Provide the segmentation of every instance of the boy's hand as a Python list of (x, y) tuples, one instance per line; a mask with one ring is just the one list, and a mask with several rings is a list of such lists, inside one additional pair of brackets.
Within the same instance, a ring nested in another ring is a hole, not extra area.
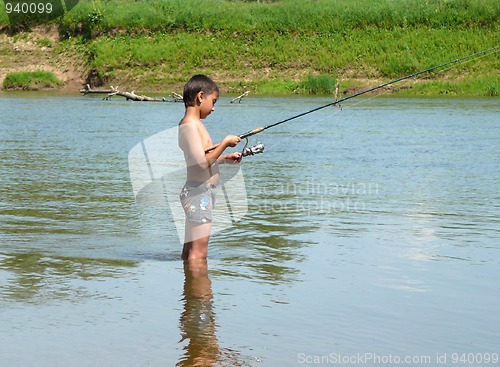
[(223, 143), (224, 143), (226, 147), (233, 147), (237, 145), (241, 140), (242, 139), (237, 136), (233, 135), (228, 135), (223, 139)]
[(226, 163), (238, 163), (241, 161), (242, 155), (240, 152), (235, 152), (228, 154), (223, 157)]

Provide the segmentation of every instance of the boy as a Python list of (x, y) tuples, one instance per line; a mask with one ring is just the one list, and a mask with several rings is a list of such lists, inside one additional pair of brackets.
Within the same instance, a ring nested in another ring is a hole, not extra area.
[(195, 75), (184, 86), (183, 99), (185, 106), (185, 114), (179, 125), (179, 146), (184, 154), (187, 170), (187, 179), (180, 195), (181, 203), (186, 214), (185, 239), (182, 254), (182, 260), (206, 259), (208, 252), (208, 244), (211, 230), (212, 212), (215, 199), (215, 189), (219, 179), (219, 172), (218, 163), (238, 163), (241, 158), (241, 154), (237, 152), (225, 155), (221, 155), (227, 147), (234, 147), (240, 142), (240, 138), (233, 135), (227, 135), (216, 148), (205, 154), (205, 152), (213, 143), (202, 121), (215, 110), (215, 104), (219, 96), (219, 90), (215, 82), (205, 75)]

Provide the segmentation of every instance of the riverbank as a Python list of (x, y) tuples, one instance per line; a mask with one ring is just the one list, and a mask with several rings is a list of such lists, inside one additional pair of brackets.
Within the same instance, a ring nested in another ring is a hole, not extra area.
[[(498, 46), (500, 4), (493, 0), (453, 1), (434, 0), (424, 3), (414, 0), (403, 3), (383, 1), (328, 1), (302, 2), (283, 0), (274, 3), (232, 2), (206, 0), (133, 2), (113, 0), (105, 2), (93, 1), (80, 3), (57, 22), (10, 34), (4, 25), (0, 52), (3, 56), (0, 73), (0, 83), (13, 71), (49, 71), (64, 83), (63, 90), (77, 90), (86, 82), (96, 86), (118, 85), (122, 89), (150, 92), (177, 92), (193, 73), (206, 73), (218, 81), (225, 93), (241, 93), (248, 90), (255, 94), (331, 94), (338, 80), (341, 94), (347, 94), (482, 50)], [(404, 95), (427, 95), (497, 96), (499, 92), (499, 56), (497, 51), (395, 86), (389, 91)], [(5, 14), (0, 14), (0, 24), (6, 24)], [(198, 13), (192, 9), (204, 9)]]

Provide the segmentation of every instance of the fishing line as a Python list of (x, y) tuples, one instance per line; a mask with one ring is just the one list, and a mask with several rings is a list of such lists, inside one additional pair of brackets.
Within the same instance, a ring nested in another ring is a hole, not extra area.
[[(343, 107), (339, 105), (340, 109), (338, 109), (333, 112), (322, 118), (305, 125), (304, 128), (296, 132), (290, 134), (288, 138), (287, 138), (268, 147), (270, 148), (275, 147), (287, 141), (297, 134), (302, 134), (313, 126), (317, 124), (327, 120), (334, 115), (342, 111)], [(496, 47), (491, 49), (484, 51), (484, 54), (478, 53), (476, 58), (472, 59), (472, 55), (470, 55), (468, 59), (463, 59), (461, 65), (464, 65), (485, 57), (489, 56), (488, 50), (492, 52), (500, 47)], [(385, 89), (382, 93), (377, 94), (350, 105), (349, 107), (353, 107), (367, 103), (371, 100), (390, 93), (389, 89)], [(434, 74), (429, 74), (421, 77), (420, 79), (422, 80), (430, 79), (432, 75), (439, 74), (443, 74), (447, 71), (452, 69), (454, 65), (449, 65), (445, 68), (442, 68)], [(417, 83), (417, 79), (414, 79), (413, 83)], [(412, 78), (408, 78), (409, 81)]]
[[(337, 100), (290, 117), (266, 126), (257, 128), (249, 131), (243, 134), (239, 135), (240, 139), (248, 139), (248, 137), (255, 135), (263, 131), (290, 121), (307, 115), (331, 106), (340, 105), (340, 103), (365, 94), (370, 93), (396, 83), (413, 78), (426, 73), (430, 73), (435, 70), (461, 62), (478, 57), (482, 55), (486, 56), (487, 54), (497, 52), (500, 48), (500, 46), (497, 46), (465, 56), (428, 68), (399, 78), (362, 91), (353, 94), (339, 99)], [(215, 148), (220, 144), (216, 144), (204, 151), (207, 153)]]
[(336, 101), (327, 104), (310, 110), (263, 127), (256, 129), (250, 131), (241, 135), (240, 138), (244, 138), (292, 120), (309, 114), (318, 111), (327, 107), (336, 105), (353, 98), (369, 93), (404, 80), (410, 79), (422, 74), (431, 72), (439, 68), (453, 64), (487, 53), (500, 49), (500, 45), (496, 47), (492, 48), (459, 58), (416, 72), (382, 84), (372, 88), (341, 98)]

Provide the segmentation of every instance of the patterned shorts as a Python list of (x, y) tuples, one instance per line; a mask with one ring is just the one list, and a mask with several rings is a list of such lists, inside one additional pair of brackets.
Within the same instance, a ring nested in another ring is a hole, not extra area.
[(213, 219), (213, 208), (215, 203), (216, 191), (216, 185), (208, 183), (195, 183), (187, 181), (180, 193), (180, 200), (185, 213), (187, 221), (197, 224), (211, 223)]

